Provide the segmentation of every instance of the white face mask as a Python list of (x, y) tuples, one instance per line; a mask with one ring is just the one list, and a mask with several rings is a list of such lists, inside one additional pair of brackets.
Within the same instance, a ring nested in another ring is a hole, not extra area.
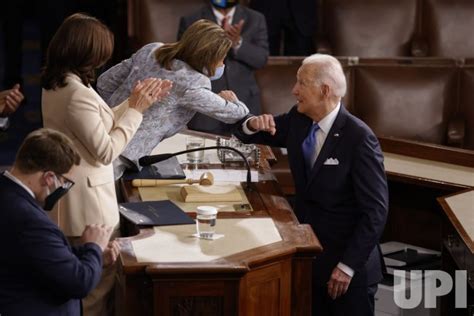
[[(215, 69), (215, 73), (214, 75), (209, 77), (210, 80), (212, 81), (220, 79), (223, 76), (225, 68), (225, 64), (222, 64), (224, 65), (218, 67)], [(209, 76), (208, 73), (207, 69), (203, 69), (203, 73), (207, 76)]]

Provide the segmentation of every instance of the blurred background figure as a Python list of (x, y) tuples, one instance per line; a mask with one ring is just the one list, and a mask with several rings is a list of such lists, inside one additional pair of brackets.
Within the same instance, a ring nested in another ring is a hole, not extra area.
[(313, 0), (250, 0), (250, 7), (264, 14), (267, 23), (270, 51), (270, 55), (307, 56), (315, 52), (315, 39), (317, 23), (317, 1)]
[(9, 126), (9, 121), (8, 116), (12, 115), (18, 108), (21, 103), (24, 99), (24, 95), (21, 93), (19, 84), (15, 84), (12, 89), (6, 90), (4, 91), (0, 91), (0, 130), (6, 130)]
[[(258, 12), (238, 4), (238, 0), (211, 0), (210, 3), (191, 15), (181, 18), (179, 29), (178, 38), (181, 38), (182, 34), (191, 24), (200, 19), (206, 19), (214, 22), (221, 26), (232, 43), (232, 47), (225, 59), (226, 68), (223, 77), (212, 82), (212, 90), (216, 93), (223, 90), (232, 90), (242, 102), (246, 104), (252, 114), (257, 115), (261, 113), (260, 96), (254, 73), (258, 69), (265, 66), (269, 52), (265, 17)], [(191, 129), (225, 135), (230, 134), (230, 128), (227, 124), (220, 122), (198, 112), (187, 126)]]

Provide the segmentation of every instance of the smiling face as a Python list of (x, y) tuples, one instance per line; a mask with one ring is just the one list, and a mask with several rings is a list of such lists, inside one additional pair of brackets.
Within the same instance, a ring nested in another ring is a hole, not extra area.
[(294, 86), (292, 92), (296, 98), (297, 102), (297, 106), (298, 112), (305, 114), (309, 114), (315, 111), (315, 110), (322, 102), (324, 98), (323, 93), (322, 87), (314, 82), (314, 72), (309, 65), (304, 65), (299, 68), (297, 74), (297, 81)]

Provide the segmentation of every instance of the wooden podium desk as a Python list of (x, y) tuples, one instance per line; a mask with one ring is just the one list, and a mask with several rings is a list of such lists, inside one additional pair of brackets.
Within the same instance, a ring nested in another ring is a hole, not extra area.
[[(122, 219), (124, 232), (133, 236), (121, 239), (122, 246), (116, 290), (117, 315), (247, 315), (269, 316), (278, 315), (311, 315), (311, 280), (312, 260), (322, 248), (310, 226), (299, 224), (277, 183), (268, 171), (268, 164), (263, 164), (262, 177), (268, 180), (252, 184), (253, 190), (246, 194), (254, 212), (245, 212), (219, 213), (217, 225), (227, 219), (259, 219), (272, 220), (281, 238), (280, 241), (208, 261), (190, 262), (139, 262), (132, 246), (137, 241), (153, 237), (155, 229), (141, 229)], [(140, 201), (138, 191), (127, 181), (120, 184), (126, 201)], [(232, 243), (239, 243), (239, 233), (223, 237), (235, 239)], [(259, 234), (251, 228), (241, 234)], [(161, 249), (152, 249), (158, 253)]]

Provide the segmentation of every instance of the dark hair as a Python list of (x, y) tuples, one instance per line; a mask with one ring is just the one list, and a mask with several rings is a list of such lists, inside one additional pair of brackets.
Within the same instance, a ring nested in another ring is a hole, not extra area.
[(69, 172), (72, 167), (80, 164), (81, 158), (76, 148), (70, 139), (63, 133), (51, 129), (41, 128), (28, 134), (19, 149), (16, 156), (15, 165), (22, 173), (29, 174), (41, 171), (52, 171), (59, 175)]
[(47, 52), (46, 64), (43, 70), (41, 80), (41, 84), (44, 89), (48, 90), (66, 86), (65, 78), (68, 72), (73, 73), (80, 77), (83, 84), (87, 86), (95, 80), (95, 70), (103, 65), (112, 55), (114, 43), (113, 35), (107, 27), (96, 18), (80, 13), (76, 13), (66, 18), (55, 34), (50, 43)]
[(232, 42), (227, 36), (224, 30), (218, 25), (211, 21), (202, 19), (193, 23), (183, 34), (181, 38), (178, 42), (163, 45), (156, 51), (155, 56), (158, 63), (167, 69), (170, 69), (172, 59), (178, 59), (185, 62), (197, 71), (202, 72), (205, 68), (210, 76), (214, 75), (215, 69), (219, 61), (224, 59), (232, 46)]

